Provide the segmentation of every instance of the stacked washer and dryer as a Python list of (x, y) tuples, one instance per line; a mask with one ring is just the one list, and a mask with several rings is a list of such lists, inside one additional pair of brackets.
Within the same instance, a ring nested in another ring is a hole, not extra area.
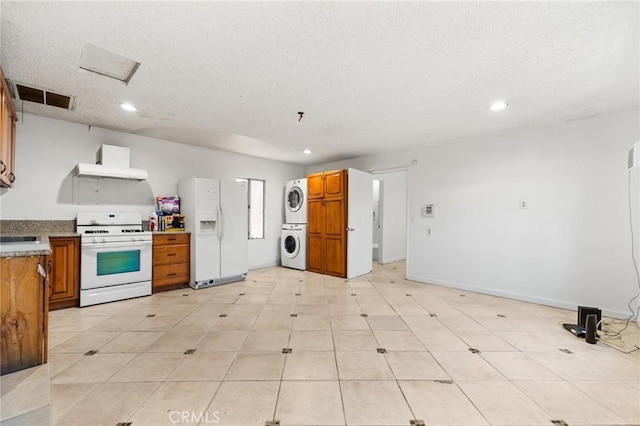
[(306, 270), (306, 242), (307, 220), (307, 185), (306, 178), (288, 181), (285, 188), (285, 217), (286, 223), (282, 226), (281, 243), (281, 260), (282, 266), (302, 270)]

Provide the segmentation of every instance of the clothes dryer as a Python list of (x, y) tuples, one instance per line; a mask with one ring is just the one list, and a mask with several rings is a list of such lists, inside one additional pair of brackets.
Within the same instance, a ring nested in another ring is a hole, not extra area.
[(285, 187), (285, 218), (287, 224), (307, 224), (307, 178), (288, 181)]

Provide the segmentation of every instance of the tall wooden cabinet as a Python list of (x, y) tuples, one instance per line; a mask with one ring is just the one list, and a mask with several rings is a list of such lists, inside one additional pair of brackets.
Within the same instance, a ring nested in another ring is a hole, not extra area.
[(39, 265), (44, 269), (46, 262), (46, 256), (0, 258), (0, 282), (0, 316), (1, 320), (0, 361), (0, 374), (5, 374), (46, 363), (47, 359), (47, 322), (48, 296), (45, 290), (46, 280), (39, 272)]
[(153, 293), (154, 292), (188, 286), (190, 278), (190, 234), (157, 233), (153, 235), (153, 261), (152, 284)]
[(71, 307), (75, 307), (79, 305), (79, 274), (80, 252), (80, 237), (50, 237), (50, 245), (52, 253), (49, 257), (50, 273), (48, 293), (49, 299), (49, 310), (53, 310)]
[(15, 180), (14, 165), (15, 129), (16, 114), (12, 102), (10, 93), (1, 68), (0, 69), (0, 186), (5, 187), (11, 187)]
[(346, 228), (347, 206), (347, 180), (348, 176), (346, 170), (338, 170), (307, 175), (307, 270), (319, 273), (341, 277), (346, 277), (346, 253), (347, 241)]

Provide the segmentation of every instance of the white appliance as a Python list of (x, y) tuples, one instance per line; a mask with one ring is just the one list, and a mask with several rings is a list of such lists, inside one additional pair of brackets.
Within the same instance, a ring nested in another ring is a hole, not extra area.
[(186, 230), (191, 233), (191, 276), (190, 287), (197, 289), (244, 280), (248, 271), (248, 194), (245, 182), (229, 182), (205, 178), (193, 177), (179, 182), (178, 191), (181, 202), (181, 212), (185, 217)]
[(150, 232), (143, 231), (141, 214), (135, 213), (81, 213), (77, 214), (77, 232), (81, 234), (81, 264), (80, 303), (81, 307), (142, 296), (151, 295), (152, 261), (152, 236)]
[(140, 181), (148, 178), (147, 170), (130, 168), (130, 149), (126, 147), (122, 147), (103, 144), (100, 149), (98, 155), (98, 160), (95, 164), (91, 163), (79, 163), (77, 167), (77, 175), (80, 177), (101, 177), (136, 180)]
[(285, 219), (287, 224), (307, 224), (307, 178), (287, 181), (285, 188)]
[(281, 241), (281, 260), (282, 266), (295, 269), (306, 270), (306, 240), (307, 224), (285, 224), (282, 226)]

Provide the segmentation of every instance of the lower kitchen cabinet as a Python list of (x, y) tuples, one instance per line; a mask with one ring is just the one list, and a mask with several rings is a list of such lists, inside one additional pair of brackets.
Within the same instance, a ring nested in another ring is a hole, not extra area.
[(163, 234), (158, 233), (153, 235), (153, 259), (152, 288), (154, 292), (183, 287), (188, 285), (190, 277), (190, 234), (173, 234), (169, 233)]
[(0, 300), (1, 335), (0, 346), (0, 374), (5, 374), (46, 363), (47, 359), (47, 341), (48, 297), (45, 291), (46, 279), (39, 271), (40, 267), (43, 274), (46, 263), (46, 256), (0, 258), (0, 264), (1, 275)]
[(53, 310), (71, 307), (77, 307), (79, 303), (79, 283), (80, 241), (80, 237), (50, 237), (50, 245), (52, 253), (49, 257), (49, 270), (50, 274), (49, 285), (49, 310)]

